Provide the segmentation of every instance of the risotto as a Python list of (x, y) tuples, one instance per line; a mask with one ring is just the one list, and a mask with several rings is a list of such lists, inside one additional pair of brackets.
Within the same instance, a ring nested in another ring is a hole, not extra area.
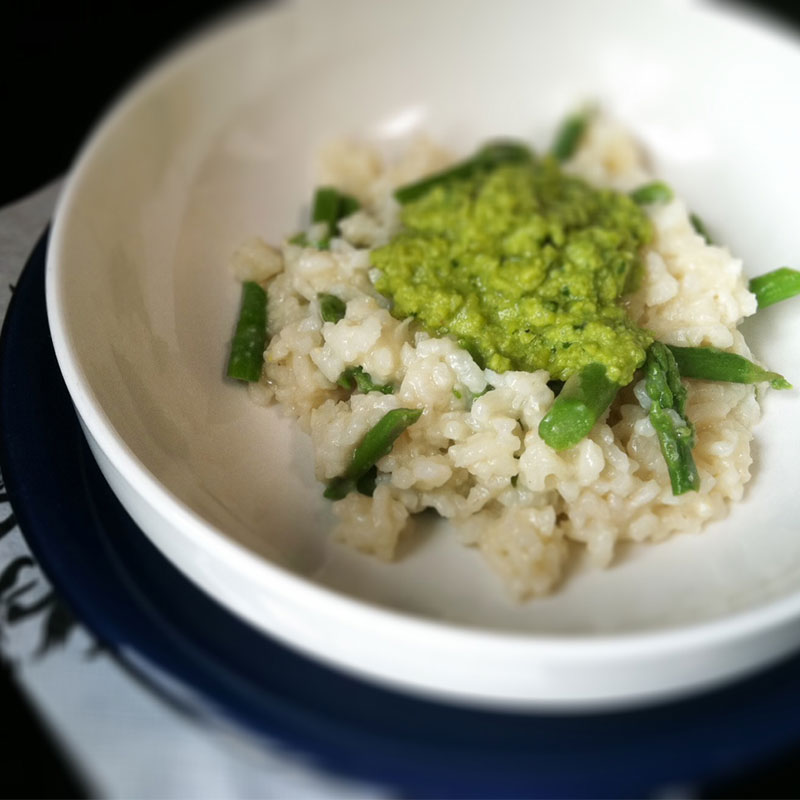
[[(740, 500), (750, 475), (752, 430), (760, 415), (757, 390), (762, 383), (683, 379), (687, 392), (684, 414), (668, 409), (677, 426), (690, 419), (688, 446), (698, 479), (691, 490), (676, 494), (652, 411), (654, 400), (641, 367), (579, 441), (557, 449), (542, 438), (543, 423), (565, 385), (545, 369), (492, 369), (456, 336), (436, 335), (414, 315), (399, 315), (392, 298), (375, 289), (385, 280), (372, 255), (403, 229), (402, 210), (394, 190), (451, 165), (449, 153), (423, 139), (413, 142), (400, 160), (388, 165), (371, 146), (340, 142), (322, 153), (322, 179), (348, 200), (334, 227), (320, 223), (276, 247), (256, 238), (243, 243), (231, 257), (236, 278), (266, 288), (267, 344), (248, 392), (258, 404), (278, 403), (312, 438), (317, 479), (326, 484), (338, 522), (333, 535), (340, 542), (383, 560), (393, 559), (401, 537), (413, 535), (413, 515), (430, 508), (449, 521), (464, 543), (477, 549), (518, 600), (556, 590), (568, 562), (584, 549), (597, 567), (610, 565), (620, 542), (658, 542), (676, 533), (695, 532), (726, 515), (730, 503)], [(738, 261), (723, 247), (710, 244), (682, 201), (669, 194), (641, 203), (652, 233), (642, 249), (639, 285), (618, 300), (630, 321), (653, 340), (680, 348), (714, 348), (752, 359), (737, 325), (758, 308)], [(637, 142), (614, 121), (595, 114), (562, 160), (563, 173), (627, 196), (654, 180)], [(370, 447), (370, 434), (397, 408), (409, 415), (374, 452), (366, 482), (352, 470), (353, 458)], [(352, 480), (339, 492), (348, 473)]]

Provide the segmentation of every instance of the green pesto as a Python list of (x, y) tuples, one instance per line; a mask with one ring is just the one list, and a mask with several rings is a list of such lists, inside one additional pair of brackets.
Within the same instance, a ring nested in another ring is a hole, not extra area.
[(553, 157), (481, 169), (471, 175), (441, 183), (402, 207), (403, 229), (387, 245), (372, 252), (372, 262), (380, 271), (375, 287), (393, 300), (393, 314), (400, 318), (414, 316), (431, 335), (451, 335), (483, 365), (497, 371), (547, 369), (554, 379), (565, 380), (592, 362), (605, 365), (609, 379), (625, 386), (645, 359), (645, 351), (653, 338), (629, 319), (618, 299), (637, 284), (642, 272), (641, 252), (653, 234), (648, 218), (630, 197), (610, 190), (600, 190), (562, 172)]

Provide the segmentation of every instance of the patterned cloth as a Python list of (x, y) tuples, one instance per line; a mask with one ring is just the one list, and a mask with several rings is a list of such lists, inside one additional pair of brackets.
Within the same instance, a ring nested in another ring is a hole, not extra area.
[[(90, 795), (105, 798), (372, 798), (388, 796), (374, 787), (349, 782), (322, 773), (304, 761), (300, 755), (255, 743), (228, 727), (203, 724), (161, 701), (107, 654), (58, 598), (32, 556), (16, 521), (0, 476), (0, 655), (12, 668), (16, 680), (41, 715), (85, 783)], [(56, 183), (0, 211), (0, 315), (4, 316), (17, 277), (52, 213), (59, 187)]]

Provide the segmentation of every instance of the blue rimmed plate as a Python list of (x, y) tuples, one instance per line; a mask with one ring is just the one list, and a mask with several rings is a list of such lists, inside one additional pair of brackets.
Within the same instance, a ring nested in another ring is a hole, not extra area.
[[(261, 408), (222, 374), (240, 291), (225, 265), (237, 244), (255, 233), (274, 243), (295, 228), (313, 190), (312, 163), (321, 146), (342, 136), (368, 140), (390, 157), (422, 133), (464, 154), (491, 136), (519, 136), (543, 151), (564, 112), (591, 97), (633, 132), (653, 158), (653, 167), (745, 262), (750, 275), (789, 261), (796, 253), (793, 187), (786, 175), (800, 172), (799, 110), (786, 101), (800, 80), (800, 51), (794, 38), (747, 17), (702, 3), (544, 1), (460, 2), (456, 36), (451, 4), (415, 0), (393, 3), (311, 1), (272, 4), (215, 28), (171, 54), (126, 92), (88, 139), (64, 184), (53, 222), (46, 276), (48, 318), (60, 369), (98, 465), (127, 512), (167, 559), (213, 598), (260, 630), (324, 661), (422, 695), (513, 710), (616, 708), (702, 689), (772, 663), (800, 644), (800, 496), (784, 477), (794, 473), (800, 430), (796, 392), (769, 394), (755, 438), (756, 468), (743, 502), (700, 536), (676, 536), (656, 547), (627, 548), (609, 570), (575, 569), (553, 595), (525, 604), (511, 603), (474, 548), (464, 548), (446, 519), (426, 518), (401, 559), (383, 564), (333, 542), (334, 515), (315, 478), (309, 438), (277, 407)], [(800, 372), (800, 318), (789, 303), (748, 320), (747, 337), (755, 355), (793, 380)], [(771, 121), (766, 149), (763, 120)]]
[(800, 715), (787, 713), (800, 696), (800, 659), (796, 658), (745, 682), (686, 701), (634, 711), (588, 715), (516, 714), (473, 710), (424, 701), (369, 685), (305, 659), (249, 626), (202, 593), (160, 554), (122, 509), (91, 456), (56, 363), (46, 320), (43, 283), (46, 241), (43, 236), (20, 279), (5, 321), (0, 349), (0, 412), (3, 474), (23, 532), (49, 577), (78, 615), (117, 656), (160, 689), (196, 711), (226, 718), (254, 735), (270, 737), (313, 756), (320, 765), (348, 776), (381, 782), (418, 796), (640, 796), (671, 784), (714, 780), (754, 765), (800, 742)]

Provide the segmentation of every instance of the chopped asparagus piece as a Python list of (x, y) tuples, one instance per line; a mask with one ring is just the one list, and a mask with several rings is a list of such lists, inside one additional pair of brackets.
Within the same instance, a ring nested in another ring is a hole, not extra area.
[(227, 377), (250, 382), (258, 381), (261, 374), (267, 335), (267, 292), (257, 283), (248, 280), (242, 284), (241, 306), (235, 333), (232, 342), (227, 368)]
[(540, 437), (551, 447), (558, 451), (572, 447), (588, 435), (599, 418), (608, 407), (618, 392), (620, 386), (607, 378), (605, 365), (592, 363), (567, 379), (549, 411), (541, 421), (538, 429)]
[(390, 452), (396, 439), (422, 415), (422, 409), (399, 408), (387, 412), (376, 425), (367, 432), (361, 443), (354, 451), (349, 465), (342, 475), (330, 481), (324, 493), (325, 498), (335, 500), (342, 499), (351, 491), (359, 489), (359, 484), (376, 464), (382, 458)]

